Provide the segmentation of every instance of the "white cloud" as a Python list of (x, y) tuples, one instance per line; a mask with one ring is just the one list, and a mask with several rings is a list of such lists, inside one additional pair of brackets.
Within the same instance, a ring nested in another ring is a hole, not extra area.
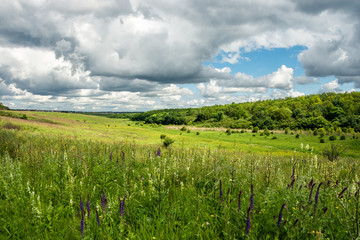
[(340, 92), (343, 90), (339, 89), (339, 87), (338, 80), (336, 79), (332, 81), (325, 84), (321, 85), (321, 89), (319, 91), (320, 93), (327, 92)]

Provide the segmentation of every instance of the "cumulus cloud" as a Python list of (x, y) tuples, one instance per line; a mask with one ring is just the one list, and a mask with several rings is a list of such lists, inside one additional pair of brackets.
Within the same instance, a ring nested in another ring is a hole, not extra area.
[[(295, 84), (307, 84), (315, 82), (318, 77), (335, 75), (339, 84), (353, 82), (355, 87), (359, 87), (360, 44), (360, 7), (358, 1), (344, 1), (336, 0), (324, 1), (294, 0), (269, 1), (265, 0), (243, 1), (230, 0), (226, 1), (154, 0), (145, 1), (133, 0), (91, 0), (87, 1), (53, 0), (46, 1), (32, 0), (4, 0), (0, 9), (0, 79), (0, 95), (2, 99), (12, 96), (17, 105), (21, 102), (21, 96), (45, 100), (53, 104), (53, 108), (59, 108), (67, 101), (72, 104), (79, 104), (78, 109), (102, 108), (103, 100), (115, 105), (114, 109), (119, 109), (122, 103), (108, 100), (125, 95), (131, 96), (131, 104), (127, 105), (129, 109), (165, 106), (175, 102), (182, 104), (193, 101), (194, 104), (211, 103), (189, 98), (198, 96), (186, 88), (180, 88), (176, 84), (198, 84), (197, 89), (203, 97), (208, 98), (231, 100), (237, 92), (264, 93), (271, 89), (276, 89), (285, 95), (293, 90)], [(219, 63), (232, 65), (252, 60), (242, 57), (242, 53), (260, 49), (287, 48), (298, 45), (308, 47), (298, 58), (305, 70), (306, 76), (294, 79), (294, 69), (284, 65), (272, 73), (256, 78), (246, 73), (231, 72), (229, 68), (218, 69), (210, 64), (206, 67), (204, 62), (209, 62), (220, 56)]]
[(336, 79), (332, 81), (325, 84), (321, 85), (321, 90), (320, 88), (319, 93), (330, 92), (342, 92), (342, 91), (339, 87), (338, 80)]
[(295, 78), (294, 81), (299, 84), (304, 85), (312, 83), (316, 83), (318, 80), (318, 78), (303, 76), (299, 76)]

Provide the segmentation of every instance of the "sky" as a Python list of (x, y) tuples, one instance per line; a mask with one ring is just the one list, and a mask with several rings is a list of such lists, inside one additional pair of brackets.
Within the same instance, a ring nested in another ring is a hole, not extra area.
[(331, 92), (360, 91), (360, 1), (354, 0), (145, 0), (2, 0), (0, 11), (0, 102), (12, 109), (33, 109), (46, 110), (127, 112), (169, 108), (185, 108), (244, 102)]

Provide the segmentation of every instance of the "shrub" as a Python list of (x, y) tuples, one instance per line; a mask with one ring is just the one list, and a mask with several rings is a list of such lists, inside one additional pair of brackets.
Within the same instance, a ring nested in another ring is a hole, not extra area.
[(286, 128), (285, 129), (285, 134), (288, 134), (290, 130), (290, 128), (288, 127)]
[(166, 135), (165, 134), (161, 134), (160, 137), (160, 139), (165, 139), (166, 137)]
[(300, 137), (300, 134), (296, 134), (295, 137), (298, 138)]
[(316, 128), (313, 132), (313, 135), (316, 136), (319, 134), (317, 129)]
[(245, 133), (245, 130), (243, 129), (242, 128), (241, 133)]
[(320, 143), (325, 143), (325, 139), (324, 138), (320, 138)]
[(257, 133), (259, 130), (259, 128), (258, 127), (254, 127), (252, 131), (253, 133)]
[(335, 135), (331, 135), (329, 138), (330, 141), (333, 141), (337, 139)]
[(169, 137), (165, 137), (164, 141), (163, 142), (163, 146), (166, 147), (167, 147), (174, 143), (175, 140), (174, 140)]
[(192, 131), (189, 129), (188, 128), (187, 133), (190, 133)]
[(263, 136), (265, 134), (262, 132), (261, 131), (260, 136)]
[(272, 139), (274, 139), (274, 140), (278, 138), (275, 136), (273, 136)]
[(269, 130), (266, 128), (265, 127), (264, 134), (267, 136), (271, 135), (270, 134)]
[(231, 135), (231, 129), (229, 127), (226, 131), (227, 135)]
[(184, 125), (180, 130), (181, 131), (187, 131), (187, 129)]
[(341, 145), (336, 145), (332, 143), (331, 146), (323, 151), (323, 155), (327, 157), (329, 161), (336, 161), (345, 150)]
[(345, 140), (346, 139), (345, 135), (341, 135), (340, 140)]
[(200, 135), (200, 132), (196, 132), (196, 135)]

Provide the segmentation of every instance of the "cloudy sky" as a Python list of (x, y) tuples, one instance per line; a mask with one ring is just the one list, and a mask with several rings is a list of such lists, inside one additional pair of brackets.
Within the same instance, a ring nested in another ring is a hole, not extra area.
[(207, 105), (222, 104), (327, 92), (360, 91), (360, 1), (354, 0), (152, 0), (2, 0), (0, 11), (0, 102), (13, 109), (37, 109), (91, 111), (139, 111), (162, 108), (197, 107)]

